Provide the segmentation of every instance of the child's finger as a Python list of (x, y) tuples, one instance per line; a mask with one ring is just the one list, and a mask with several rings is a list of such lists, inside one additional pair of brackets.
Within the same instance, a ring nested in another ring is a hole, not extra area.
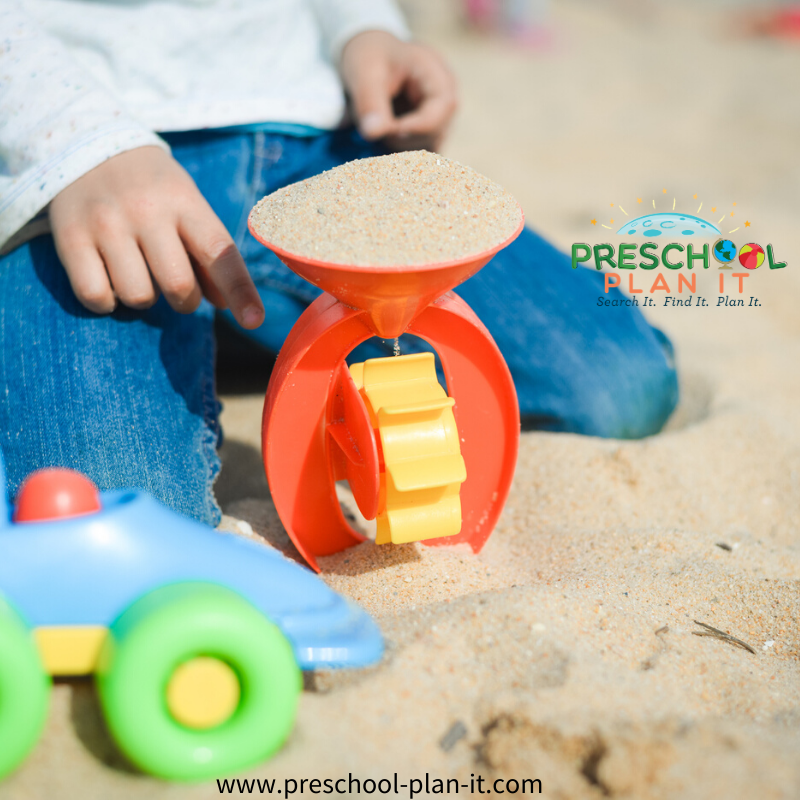
[(400, 118), (397, 125), (397, 131), (398, 135), (427, 134), (435, 134), (444, 130), (452, 115), (453, 106), (450, 101), (444, 98), (432, 97), (425, 99), (418, 109)]
[(424, 69), (417, 72), (413, 79), (414, 93), (421, 98), (418, 107), (397, 119), (397, 132), (404, 135), (415, 134), (428, 134), (440, 132), (444, 130), (455, 112), (457, 104), (457, 99), (455, 81), (447, 69), (436, 61), (430, 60)]
[(141, 247), (155, 281), (172, 308), (181, 313), (190, 313), (198, 307), (202, 298), (201, 289), (183, 244), (173, 228), (152, 233), (142, 240)]
[(257, 328), (264, 320), (264, 307), (240, 254), (228, 232), (209, 207), (181, 217), (178, 231), (189, 253), (194, 259), (201, 271), (206, 273), (211, 281), (217, 288), (239, 324), (248, 329)]
[(80, 245), (67, 247), (58, 246), (58, 240), (56, 240), (59, 257), (70, 281), (74, 293), (83, 306), (98, 314), (109, 314), (114, 311), (117, 303), (103, 261), (94, 244), (88, 241)]
[(158, 298), (158, 290), (153, 281), (143, 255), (136, 240), (129, 236), (119, 236), (99, 242), (98, 249), (103, 259), (115, 293), (123, 305), (139, 310), (150, 308)]
[(187, 252), (187, 256), (198, 282), (203, 296), (218, 310), (223, 310), (227, 308), (228, 304), (220, 291), (214, 283), (206, 269), (202, 267), (198, 262), (191, 254)]
[(349, 87), (359, 131), (364, 138), (370, 140), (378, 139), (391, 134), (396, 131), (396, 123), (391, 104), (393, 93), (388, 69), (385, 62), (376, 60), (372, 68), (360, 70), (352, 79)]

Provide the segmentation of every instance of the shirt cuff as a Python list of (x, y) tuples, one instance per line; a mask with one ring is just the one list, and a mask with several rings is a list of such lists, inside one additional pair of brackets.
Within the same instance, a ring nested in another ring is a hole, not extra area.
[(0, 209), (0, 250), (7, 251), (5, 245), (59, 193), (79, 178), (115, 155), (143, 146), (159, 146), (169, 154), (169, 146), (155, 133), (141, 127), (132, 127), (130, 123), (116, 122), (98, 128), (70, 143), (69, 147), (44, 164), (37, 164), (17, 177), (10, 191), (4, 192)]
[(334, 65), (338, 66), (343, 49), (349, 40), (359, 33), (371, 30), (387, 31), (403, 41), (411, 40), (411, 35), (401, 12), (392, 0), (318, 0), (314, 4), (327, 47), (330, 60)]

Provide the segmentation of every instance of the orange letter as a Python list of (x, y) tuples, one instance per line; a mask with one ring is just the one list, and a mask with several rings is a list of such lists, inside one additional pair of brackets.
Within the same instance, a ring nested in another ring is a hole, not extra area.
[(644, 290), (639, 289), (635, 289), (633, 285), (633, 273), (629, 273), (629, 290), (631, 294), (640, 293)]
[(611, 273), (605, 273), (605, 293), (608, 293), (610, 288), (619, 287), (621, 281), (619, 276)]
[(692, 273), (691, 278), (691, 282), (684, 277), (683, 273), (679, 273), (678, 278), (678, 292), (682, 294), (682, 288), (684, 284), (687, 286), (692, 293), (696, 293), (696, 277), (697, 273)]
[(657, 290), (663, 290), (667, 292), (667, 293), (671, 293), (668, 285), (665, 280), (663, 275), (659, 273), (651, 288), (650, 293), (652, 293)]
[(739, 293), (743, 293), (743, 279), (750, 276), (746, 273), (732, 273), (732, 277), (737, 277), (739, 280)]
[(721, 295), (724, 291), (724, 273), (720, 272), (719, 275), (719, 292)]

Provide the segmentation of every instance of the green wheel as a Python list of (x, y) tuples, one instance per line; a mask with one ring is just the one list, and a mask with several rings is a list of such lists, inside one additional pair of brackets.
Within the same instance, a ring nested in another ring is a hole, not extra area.
[(45, 672), (30, 631), (15, 612), (0, 598), (0, 779), (8, 775), (21, 763), (37, 742), (46, 721), (51, 681)]
[(109, 727), (121, 750), (143, 771), (171, 780), (202, 780), (235, 772), (263, 760), (279, 748), (292, 729), (302, 680), (292, 650), (281, 631), (242, 597), (228, 589), (213, 584), (185, 583), (161, 587), (138, 600), (114, 623), (101, 655), (97, 678), (99, 694)]

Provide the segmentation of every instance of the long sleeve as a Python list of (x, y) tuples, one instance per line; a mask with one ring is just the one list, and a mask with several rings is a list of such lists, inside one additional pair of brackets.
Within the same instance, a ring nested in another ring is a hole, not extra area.
[(334, 65), (338, 64), (344, 45), (356, 34), (369, 30), (382, 30), (393, 34), (404, 41), (411, 37), (408, 28), (400, 11), (393, 0), (310, 0), (321, 29), (329, 58)]
[(72, 58), (60, 41), (44, 32), (22, 9), (16, 0), (0, 0), (0, 172), (0, 248), (63, 189), (82, 175), (118, 153), (145, 145), (167, 146), (155, 133), (126, 113), (112, 95)]

